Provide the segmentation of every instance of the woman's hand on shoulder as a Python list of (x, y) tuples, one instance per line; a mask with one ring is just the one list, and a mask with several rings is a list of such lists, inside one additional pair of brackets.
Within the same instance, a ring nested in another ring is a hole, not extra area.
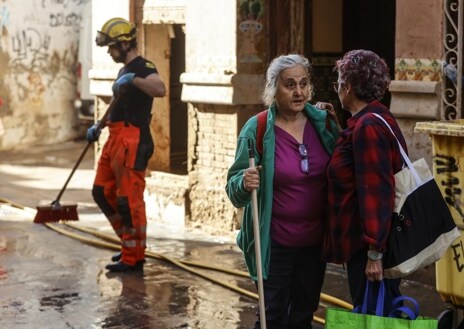
[(317, 102), (314, 106), (321, 110), (326, 110), (328, 114), (335, 122), (339, 131), (343, 130), (342, 129), (340, 125), (339, 121), (334, 108), (332, 104), (327, 102)]
[(326, 110), (330, 115), (331, 113), (335, 115), (335, 111), (333, 105), (331, 103), (325, 102), (317, 102), (314, 106), (321, 110)]

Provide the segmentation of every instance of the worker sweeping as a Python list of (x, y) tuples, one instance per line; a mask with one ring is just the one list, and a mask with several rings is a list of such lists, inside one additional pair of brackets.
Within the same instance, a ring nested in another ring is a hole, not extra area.
[(135, 26), (123, 18), (112, 18), (105, 23), (101, 30), (97, 32), (96, 42), (97, 46), (107, 46), (109, 54), (115, 62), (125, 64), (120, 70), (112, 88), (116, 103), (104, 125), (95, 124), (88, 129), (86, 137), (89, 143), (98, 140), (102, 126), (109, 126), (109, 137), (103, 147), (98, 165), (92, 193), (94, 199), (111, 224), (114, 230), (121, 240), (121, 251), (112, 256), (112, 262), (105, 267), (112, 272), (138, 271), (143, 270), (144, 256), (146, 245), (146, 216), (145, 203), (143, 197), (145, 186), (145, 172), (148, 162), (154, 151), (154, 145), (150, 131), (150, 126), (153, 97), (163, 97), (165, 93), (165, 85), (159, 76), (155, 65), (138, 54), (137, 47)]

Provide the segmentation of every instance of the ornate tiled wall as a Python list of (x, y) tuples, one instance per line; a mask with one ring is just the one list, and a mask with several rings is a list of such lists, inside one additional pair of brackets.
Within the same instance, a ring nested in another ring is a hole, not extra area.
[(441, 70), (440, 59), (415, 59), (397, 58), (395, 61), (395, 80), (408, 81), (440, 81)]

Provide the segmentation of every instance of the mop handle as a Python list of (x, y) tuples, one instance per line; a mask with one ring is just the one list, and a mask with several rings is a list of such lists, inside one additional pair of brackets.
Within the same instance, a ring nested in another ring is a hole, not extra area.
[[(256, 261), (258, 284), (259, 305), (260, 315), (260, 329), (266, 329), (266, 323), (265, 308), (264, 297), (263, 278), (262, 271), (261, 248), (260, 237), (259, 218), (257, 198), (257, 192), (255, 188), (251, 192), (252, 201), (253, 219), (255, 246)], [(248, 139), (249, 163), (250, 168), (255, 168), (254, 154), (254, 150), (253, 141), (250, 139)]]

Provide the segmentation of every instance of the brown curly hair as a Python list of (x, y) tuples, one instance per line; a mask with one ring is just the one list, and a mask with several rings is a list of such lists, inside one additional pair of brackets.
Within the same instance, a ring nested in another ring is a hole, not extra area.
[(340, 83), (351, 83), (355, 96), (359, 99), (368, 102), (375, 100), (381, 100), (390, 85), (389, 69), (384, 60), (379, 57), (376, 53), (368, 50), (358, 49), (360, 50), (352, 50), (344, 54), (344, 56), (339, 60), (337, 60), (334, 70), (338, 72)]

